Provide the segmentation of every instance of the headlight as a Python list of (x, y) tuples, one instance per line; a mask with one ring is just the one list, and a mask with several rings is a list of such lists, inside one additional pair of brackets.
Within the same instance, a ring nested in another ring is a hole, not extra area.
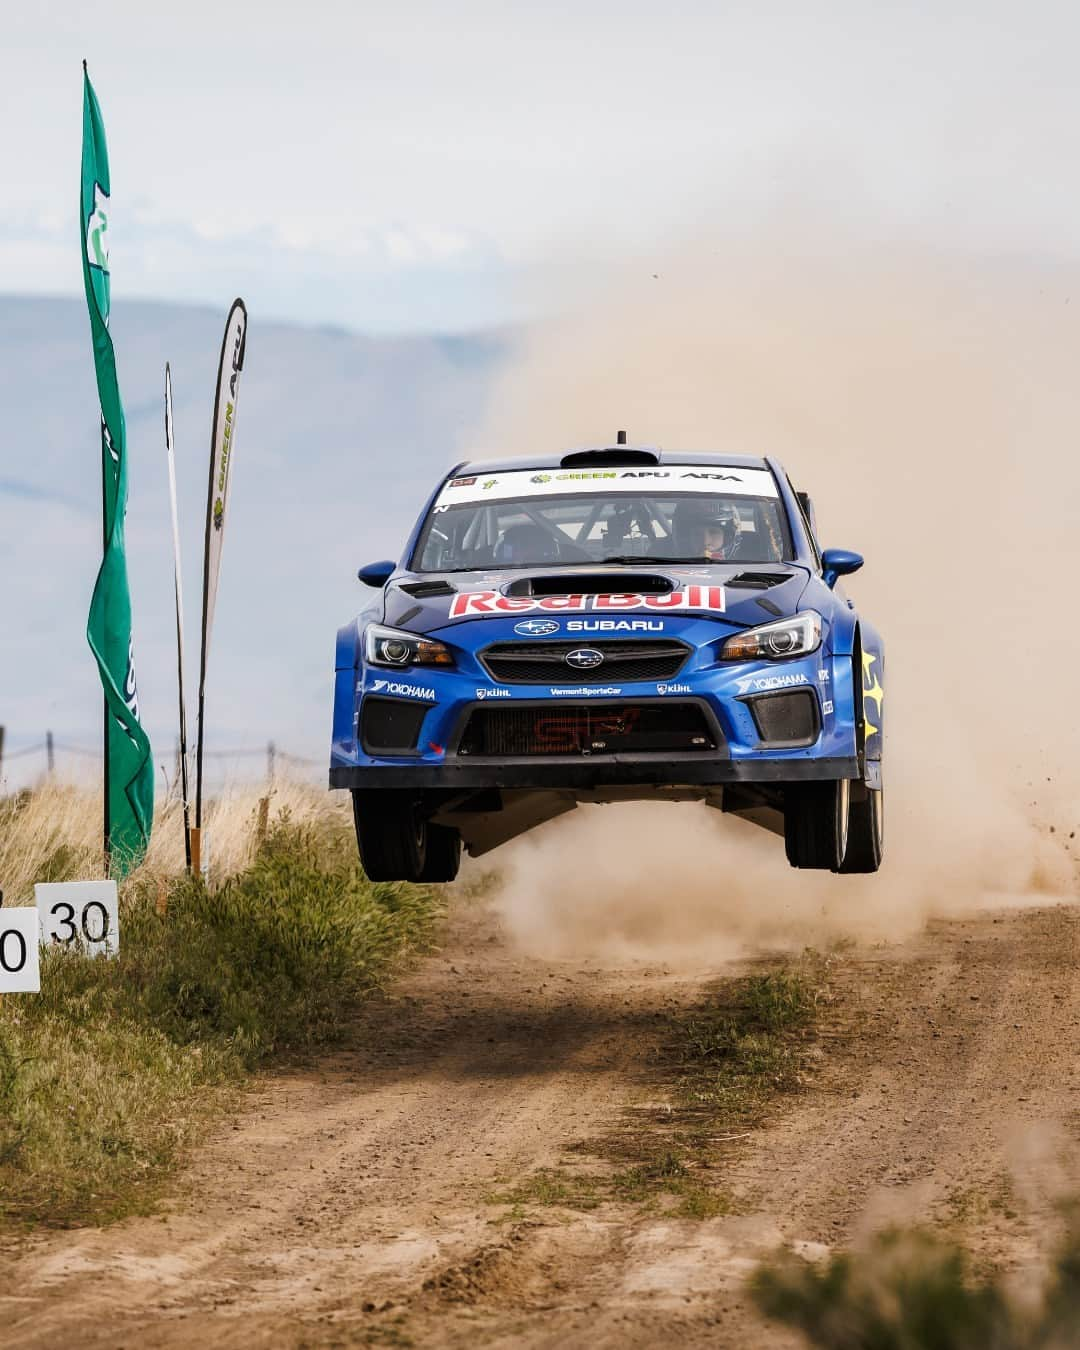
[(394, 667), (423, 666), (454, 666), (454, 660), (449, 648), (440, 642), (376, 624), (368, 624), (365, 633), (365, 657), (369, 664)]
[(729, 638), (723, 645), (719, 654), (721, 660), (777, 659), (805, 655), (815, 651), (821, 643), (822, 616), (813, 611), (807, 611), (794, 617), (759, 626)]

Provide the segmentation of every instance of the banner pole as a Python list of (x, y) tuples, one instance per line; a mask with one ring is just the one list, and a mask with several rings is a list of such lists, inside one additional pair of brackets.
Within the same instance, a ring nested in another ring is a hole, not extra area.
[(186, 708), (184, 685), (184, 624), (181, 556), (175, 466), (171, 374), (170, 365), (166, 361), (165, 370), (165, 433), (168, 467), (174, 562), (174, 580), (176, 615), (180, 750), (179, 767), (181, 786), (186, 870), (190, 873), (192, 869), (192, 849), (191, 845)]
[[(104, 872), (106, 879), (111, 875), (111, 820), (109, 786), (110, 782), (109, 723), (110, 712), (107, 694), (103, 694), (103, 851)], [(102, 513), (103, 535), (103, 561), (107, 554), (108, 543), (107, 486), (104, 456), (102, 462)]]

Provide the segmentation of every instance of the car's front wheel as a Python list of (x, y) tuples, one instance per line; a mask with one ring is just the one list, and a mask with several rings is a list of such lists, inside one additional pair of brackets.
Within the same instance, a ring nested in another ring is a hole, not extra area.
[(373, 881), (446, 882), (456, 877), (460, 860), (461, 841), (459, 831), (450, 828), (431, 824), (419, 813), (417, 802), (411, 798), (398, 799), (394, 793), (365, 793), (353, 791), (354, 822), (361, 863), (368, 878)]
[(850, 780), (840, 779), (792, 784), (785, 788), (784, 801), (785, 848), (789, 863), (796, 868), (839, 871), (847, 849), (850, 807)]

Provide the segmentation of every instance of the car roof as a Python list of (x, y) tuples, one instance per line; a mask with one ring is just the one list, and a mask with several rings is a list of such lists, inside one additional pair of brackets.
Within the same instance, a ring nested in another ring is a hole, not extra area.
[[(657, 456), (660, 465), (685, 464), (696, 464), (749, 469), (767, 469), (768, 465), (763, 457), (741, 456), (718, 452), (696, 452), (676, 450), (662, 450), (656, 446), (630, 445), (602, 448), (613, 457), (605, 461), (608, 467), (618, 462), (614, 457), (618, 452), (627, 451), (626, 466), (645, 467), (632, 452), (646, 451)], [(540, 469), (562, 468), (562, 461), (567, 455), (588, 453), (587, 448), (546, 455), (466, 462), (453, 471), (457, 476)], [(584, 463), (575, 467), (584, 467)]]

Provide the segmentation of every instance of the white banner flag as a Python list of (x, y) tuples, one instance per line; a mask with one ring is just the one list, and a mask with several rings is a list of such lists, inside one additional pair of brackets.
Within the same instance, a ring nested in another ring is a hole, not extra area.
[(225, 527), (229, 503), (229, 490), (235, 441), (237, 394), (240, 374), (243, 368), (246, 342), (247, 312), (243, 301), (239, 298), (234, 301), (227, 320), (219, 367), (212, 428), (210, 469), (206, 519), (200, 671), (196, 777), (196, 829), (201, 828), (203, 763), (205, 683)]

